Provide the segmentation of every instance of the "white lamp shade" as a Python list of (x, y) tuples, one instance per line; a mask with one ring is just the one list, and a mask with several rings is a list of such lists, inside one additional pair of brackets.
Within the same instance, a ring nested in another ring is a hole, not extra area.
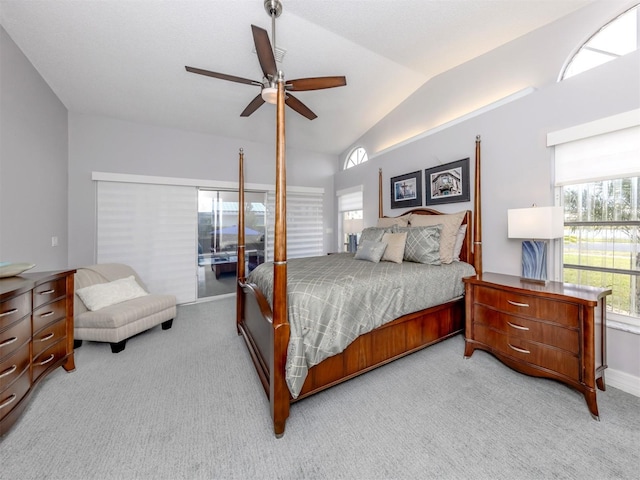
[(345, 219), (343, 224), (344, 234), (356, 234), (361, 232), (363, 228), (363, 219)]
[(532, 208), (514, 209), (508, 209), (508, 238), (533, 239), (550, 239), (559, 238), (564, 236), (564, 213), (562, 207), (530, 207)]

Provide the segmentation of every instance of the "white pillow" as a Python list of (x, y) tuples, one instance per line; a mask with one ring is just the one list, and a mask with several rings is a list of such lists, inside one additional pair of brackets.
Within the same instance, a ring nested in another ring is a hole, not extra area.
[(383, 235), (382, 242), (387, 244), (382, 257), (382, 261), (387, 261), (397, 263), (402, 263), (404, 255), (405, 246), (407, 237), (407, 232), (403, 232), (399, 233), (386, 233)]
[(108, 306), (126, 301), (135, 298), (147, 295), (149, 294), (136, 282), (135, 278), (132, 274), (131, 276), (106, 283), (98, 284), (78, 289), (76, 293), (90, 311), (95, 311)]

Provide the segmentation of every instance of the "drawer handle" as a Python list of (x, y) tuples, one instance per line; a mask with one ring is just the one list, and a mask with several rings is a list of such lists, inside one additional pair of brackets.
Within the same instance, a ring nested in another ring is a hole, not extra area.
[(55, 293), (55, 289), (48, 289), (50, 290), (41, 291), (43, 292), (38, 292), (39, 295), (49, 295)]
[(518, 352), (526, 354), (530, 354), (530, 351), (525, 349), (519, 348), (514, 346), (509, 343), (508, 342), (508, 346), (512, 349)]
[(521, 307), (529, 307), (529, 304), (516, 302), (509, 300), (508, 299), (508, 303), (514, 306)]
[(18, 311), (17, 307), (12, 309), (2, 313), (0, 313), (0, 318), (5, 316), (10, 315)]
[(54, 354), (50, 354), (50, 355), (47, 359), (42, 361), (39, 365), (41, 366), (46, 365), (46, 364), (51, 362), (55, 357), (55, 355)]
[(55, 336), (56, 335), (52, 332), (50, 333), (39, 340), (41, 342), (43, 342), (49, 340)]
[(508, 325), (516, 329), (517, 329), (525, 331), (529, 331), (529, 329), (530, 328), (526, 327), (511, 323), (512, 322), (507, 321)]
[(0, 374), (0, 378), (3, 378), (12, 374), (17, 370), (17, 365), (14, 364), (9, 368)]
[(41, 318), (50, 317), (48, 316), (54, 315), (55, 312), (54, 311), (50, 311), (45, 313), (44, 313), (40, 315)]
[(18, 337), (14, 337), (8, 339), (0, 343), (0, 348), (3, 347), (7, 346), (17, 341), (18, 339)]
[(16, 394), (11, 394), (7, 399), (0, 404), (0, 409), (4, 408), (8, 406), (16, 400), (17, 396)]

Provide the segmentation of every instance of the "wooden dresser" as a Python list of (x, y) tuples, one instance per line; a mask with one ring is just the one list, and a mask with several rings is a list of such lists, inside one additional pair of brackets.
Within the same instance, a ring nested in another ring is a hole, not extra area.
[(8, 278), (0, 279), (0, 436), (5, 434), (16, 421), (25, 408), (31, 394), (39, 382), (49, 373), (61, 365), (67, 371), (74, 370), (73, 338), (74, 270), (55, 272), (30, 273)]
[(599, 416), (596, 397), (596, 387), (605, 391), (604, 374), (606, 363), (605, 321), (606, 297), (612, 290), (551, 282), (545, 285), (523, 282), (519, 277), (489, 273), (465, 278), (466, 327), (465, 332), (465, 357), (470, 357), (476, 348), (490, 352), (508, 366), (522, 373), (559, 380), (579, 390), (584, 396), (591, 413), (596, 420)]

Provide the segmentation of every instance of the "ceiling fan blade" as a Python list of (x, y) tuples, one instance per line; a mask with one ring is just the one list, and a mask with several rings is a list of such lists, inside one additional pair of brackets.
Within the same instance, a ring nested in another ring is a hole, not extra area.
[(310, 120), (317, 118), (317, 115), (299, 100), (291, 94), (287, 93), (286, 96), (285, 103), (291, 108), (297, 112), (304, 116)]
[(273, 79), (277, 78), (277, 68), (275, 59), (270, 40), (269, 39), (267, 31), (254, 25), (251, 25), (256, 51), (264, 76)]
[(286, 83), (287, 90), (294, 91), (300, 91), (324, 89), (344, 86), (347, 84), (345, 76), (331, 76), (329, 77), (318, 77), (289, 80)]
[(262, 83), (258, 81), (247, 79), (240, 77), (219, 73), (197, 68), (193, 67), (185, 66), (185, 69), (189, 72), (207, 76), (239, 83), (254, 85), (262, 87)]
[(265, 103), (261, 95), (262, 94), (258, 94), (249, 104), (240, 115), (242, 117), (247, 117), (249, 116), (257, 110), (261, 105)]

